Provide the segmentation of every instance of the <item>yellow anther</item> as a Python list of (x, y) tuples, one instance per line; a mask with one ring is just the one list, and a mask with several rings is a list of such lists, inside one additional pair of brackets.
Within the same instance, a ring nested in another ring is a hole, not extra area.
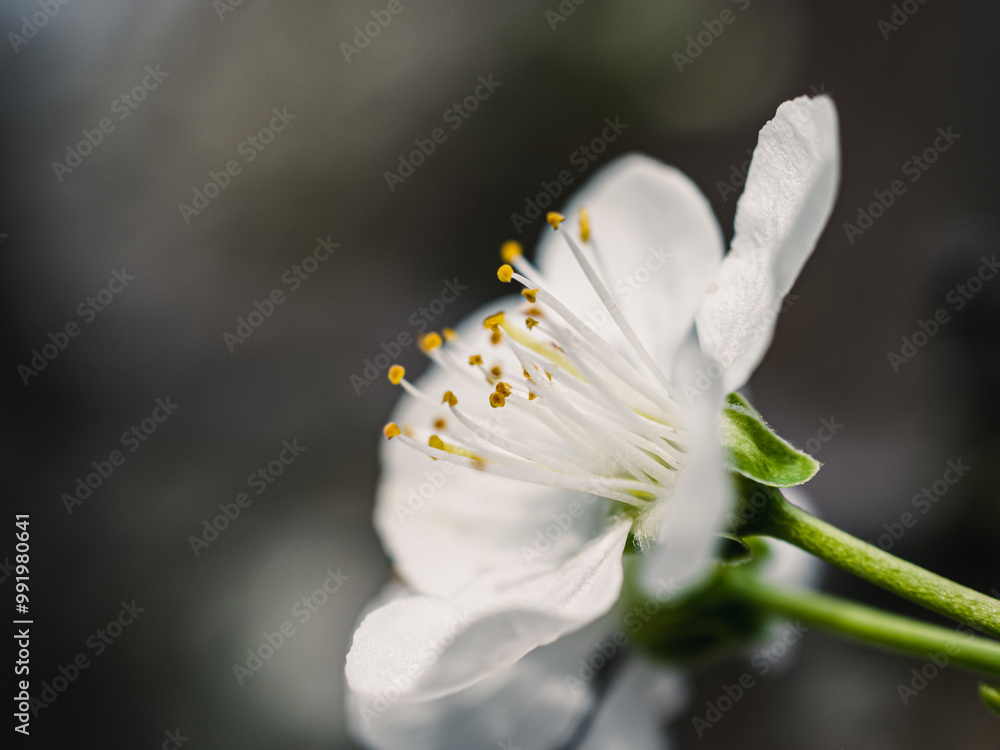
[(504, 395), (498, 392), (490, 393), (489, 401), (490, 405), (494, 408), (499, 408), (504, 406), (506, 399)]
[(431, 435), (428, 441), (428, 445), (433, 448), (440, 450), (445, 451), (446, 449), (444, 442), (436, 435)]
[(504, 283), (510, 283), (513, 276), (513, 268), (508, 264), (504, 264), (498, 269), (497, 274), (499, 280)]
[(496, 331), (498, 327), (502, 325), (504, 321), (504, 312), (500, 312), (487, 317), (484, 321), (484, 327), (491, 330)]
[(589, 215), (586, 209), (580, 209), (579, 213), (580, 223), (580, 237), (583, 242), (588, 242), (590, 237), (590, 230)]
[(559, 225), (565, 220), (565, 217), (561, 214), (557, 212), (549, 212), (546, 217), (546, 221), (551, 225), (553, 229), (558, 229)]
[(422, 337), (417, 344), (423, 352), (428, 353), (441, 347), (443, 342), (441, 336), (436, 332), (431, 332)]
[(414, 432), (411, 426), (405, 424), (402, 429), (403, 431), (403, 435), (410, 438), (414, 438)]
[(393, 422), (391, 422), (384, 425), (383, 432), (387, 439), (392, 439), (392, 438), (401, 434), (401, 430), (397, 424)]
[(444, 430), (447, 426), (446, 422), (443, 418), (439, 418), (434, 421), (433, 425), (435, 429), (440, 430)]
[(494, 377), (499, 378), (502, 376), (502, 370), (500, 366), (493, 366), (490, 371)]
[(481, 356), (477, 354), (470, 356), (469, 361), (469, 365), (474, 366), (483, 364), (483, 360)]
[(500, 344), (502, 340), (502, 335), (498, 330), (494, 330), (491, 336), (491, 344), (496, 345)]
[(552, 376), (551, 375), (548, 371), (544, 371), (544, 373), (548, 379), (549, 380), (551, 381), (552, 380)]
[(533, 318), (530, 317), (526, 319), (526, 325), (529, 330), (538, 325), (539, 325), (539, 322)]
[(441, 404), (447, 403), (450, 406), (457, 406), (458, 402), (456, 397), (453, 392), (449, 390), (444, 393)]
[(530, 374), (528, 372), (525, 368), (522, 368), (523, 375), (525, 378), (530, 380), (531, 378)]
[(501, 381), (496, 385), (495, 392), (501, 394), (502, 396), (507, 397), (511, 395), (512, 391), (511, 387), (506, 383)]
[(524, 253), (521, 244), (516, 241), (511, 240), (504, 243), (501, 248), (501, 258), (506, 263), (512, 263)]
[(399, 385), (402, 380), (405, 376), (405, 368), (399, 365), (393, 365), (388, 372), (388, 380), (394, 385)]
[(445, 341), (450, 342), (457, 340), (458, 336), (457, 332), (453, 329), (448, 327), (443, 327), (442, 331)]
[(536, 301), (536, 296), (539, 289), (522, 289), (521, 294), (529, 303), (534, 304)]
[(529, 401), (535, 400), (537, 398), (537, 394), (533, 393), (534, 392), (529, 392), (529, 396), (528, 397)]
[(532, 307), (527, 310), (526, 313), (528, 316), (537, 317), (543, 317), (543, 313), (540, 309), (536, 307)]

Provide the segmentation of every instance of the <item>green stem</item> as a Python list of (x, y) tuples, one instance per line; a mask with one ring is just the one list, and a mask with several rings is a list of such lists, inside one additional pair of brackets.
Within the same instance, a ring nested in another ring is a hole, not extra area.
[(788, 502), (773, 488), (758, 486), (750, 499), (744, 501), (743, 518), (737, 533), (745, 536), (767, 535), (793, 544), (826, 562), (931, 610), (994, 636), (1000, 636), (1000, 601), (937, 575), (864, 542), (816, 518)]
[(734, 595), (746, 602), (771, 612), (853, 639), (926, 659), (932, 656), (939, 660), (943, 651), (949, 663), (996, 677), (1000, 675), (1000, 642), (925, 623), (810, 590), (779, 588), (763, 582), (754, 576), (734, 572), (728, 579), (728, 586)]

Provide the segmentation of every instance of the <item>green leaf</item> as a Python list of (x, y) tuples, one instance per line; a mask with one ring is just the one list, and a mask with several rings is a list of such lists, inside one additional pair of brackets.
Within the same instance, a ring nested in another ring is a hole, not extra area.
[(727, 452), (730, 466), (733, 471), (762, 484), (774, 487), (788, 487), (802, 484), (814, 476), (822, 465), (810, 456), (796, 449), (773, 432), (759, 413), (739, 393), (730, 393), (720, 419), (720, 439)]

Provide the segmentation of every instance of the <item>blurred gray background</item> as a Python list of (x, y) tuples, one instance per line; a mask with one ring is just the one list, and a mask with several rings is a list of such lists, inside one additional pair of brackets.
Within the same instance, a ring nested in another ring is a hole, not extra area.
[[(894, 31), (878, 24), (895, 12), (887, 2), (584, 2), (558, 21), (559, 2), (402, 2), (402, 11), (348, 62), (342, 48), (385, 2), (126, 2), (71, 0), (49, 16), (37, 1), (11, 0), (0, 9), (0, 61), (2, 330), (7, 358), (0, 438), (8, 472), (6, 512), (32, 513), (33, 679), (50, 681), (82, 651), (92, 662), (32, 724), (36, 747), (158, 747), (178, 727), (191, 748), (347, 748), (341, 672), (356, 616), (390, 571), (370, 522), (381, 428), (398, 393), (381, 377), (359, 390), (352, 382), (439, 292), (444, 278), (469, 286), (438, 322), (451, 325), (499, 292), (494, 277), (499, 243), (514, 236), (533, 247), (540, 221), (517, 235), (510, 218), (615, 116), (629, 127), (576, 181), (619, 154), (640, 150), (684, 169), (709, 197), (729, 238), (737, 193), (724, 190), (780, 102), (804, 93), (831, 92), (842, 120), (843, 180), (835, 213), (781, 320), (772, 349), (751, 383), (755, 403), (781, 434), (804, 446), (830, 418), (843, 427), (816, 454), (826, 466), (808, 488), (827, 520), (874, 541), (958, 458), (972, 468), (892, 550), (980, 590), (998, 589), (999, 463), (1000, 280), (994, 280), (956, 311), (947, 296), (998, 249), (997, 5), (929, 0)], [(920, 664), (809, 632), (779, 675), (764, 679), (701, 739), (690, 721), (747, 669), (747, 661), (728, 660), (694, 676), (696, 695), (673, 727), (681, 748), (996, 748), (1000, 725), (977, 704), (973, 677), (948, 668), (906, 706), (896, 690)], [(286, 439), (307, 449), (197, 556), (189, 539), (247, 488), (247, 476), (277, 458)], [(70, 515), (62, 498), (167, 397), (179, 407)], [(238, 684), (232, 668), (286, 619), (297, 631), (257, 672)], [(383, 174), (439, 126), (448, 137), (412, 176), (390, 190)], [(942, 306), (952, 319), (896, 373), (886, 357)], [(908, 188), (870, 229), (849, 241), (842, 226), (899, 178)], [(232, 353), (222, 338), (277, 287), (287, 292), (284, 303)], [(83, 330), (26, 385), (17, 370), (72, 320)], [(145, 611), (99, 656), (86, 644), (133, 598)], [(680, 72), (674, 56), (727, 7), (736, 19)], [(961, 135), (915, 183), (903, 172), (906, 162), (932, 145), (940, 126)], [(281, 275), (312, 253), (318, 236), (341, 244), (293, 293)], [(232, 159), (243, 166), (198, 215), (183, 217), (180, 208)], [(289, 613), (337, 569), (350, 579), (303, 624)], [(838, 593), (925, 617), (837, 571), (824, 584)], [(480, 75), (501, 83), (455, 131), (442, 114), (474, 92)], [(134, 280), (90, 321), (76, 312), (124, 267)], [(70, 173), (52, 168), (105, 118), (113, 127)], [(275, 107), (295, 116), (249, 163), (246, 139), (270, 123)], [(398, 359), (415, 373), (425, 366), (411, 346)], [(147, 80), (133, 109), (120, 98)], [(3, 531), (3, 557), (13, 555), (11, 531)]]

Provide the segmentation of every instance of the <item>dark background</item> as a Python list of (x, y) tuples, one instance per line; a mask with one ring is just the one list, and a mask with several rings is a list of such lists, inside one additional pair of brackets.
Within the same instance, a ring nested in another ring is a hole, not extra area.
[[(837, 207), (751, 386), (755, 403), (782, 435), (803, 446), (829, 417), (844, 426), (816, 455), (826, 466), (808, 488), (824, 517), (873, 541), (912, 506), (911, 498), (959, 458), (973, 468), (892, 550), (981, 591), (1000, 587), (998, 562), (1000, 280), (992, 281), (896, 374), (886, 357), (998, 248), (996, 4), (929, 0), (886, 40), (877, 24), (894, 12), (889, 3), (723, 2), (585, 2), (553, 30), (544, 13), (558, 2), (412, 2), (348, 64), (340, 48), (383, 2), (245, 2), (222, 15), (210, 2), (153, 3), (71, 0), (15, 52), (8, 39), (39, 4), (12, 0), (0, 10), (2, 324), (6, 355), (0, 434), (6, 469), (2, 557), (13, 557), (13, 513), (31, 513), (32, 678), (35, 686), (85, 651), (92, 663), (32, 724), (32, 747), (153, 747), (178, 727), (191, 748), (349, 748), (342, 705), (344, 657), (358, 612), (388, 576), (389, 566), (370, 524), (379, 432), (398, 393), (381, 377), (358, 393), (350, 382), (453, 277), (469, 287), (439, 321), (448, 325), (499, 293), (494, 277), (499, 243), (516, 235), (510, 218), (616, 115), (629, 126), (593, 166), (637, 149), (680, 167), (704, 190), (730, 237), (736, 196), (719, 192), (780, 102), (804, 93), (832, 92), (841, 118), (843, 177)], [(948, 668), (905, 706), (896, 690), (921, 664), (809, 632), (778, 677), (764, 679), (700, 740), (690, 720), (749, 668), (746, 661), (729, 660), (693, 677), (697, 694), (673, 727), (681, 748), (995, 748), (1000, 724), (978, 705), (973, 677)], [(339, 568), (350, 579), (260, 670), (239, 686), (232, 670), (301, 600)], [(246, 487), (246, 478), (294, 438), (307, 450), (207, 548), (194, 555), (188, 538)], [(168, 397), (180, 408), (70, 515), (60, 497), (120, 444), (118, 437)], [(502, 85), (404, 183), (389, 191), (384, 175), (488, 74)], [(16, 370), (59, 329), (124, 266), (136, 279), (26, 386)], [(221, 336), (246, 315), (327, 235), (341, 247), (231, 354)], [(283, 106), (296, 118), (188, 224), (178, 210), (269, 118)], [(908, 189), (873, 227), (849, 243), (842, 226), (900, 177)], [(736, 20), (681, 73), (671, 56), (728, 6)], [(115, 130), (61, 182), (51, 166), (106, 116)], [(146, 611), (99, 657), (85, 643), (132, 599)], [(902, 167), (949, 125), (961, 138), (914, 184)], [(156, 64), (169, 75), (122, 121), (110, 108)], [(925, 616), (836, 571), (824, 583), (838, 593)], [(414, 372), (424, 365), (412, 346), (398, 359)], [(530, 248), (539, 234), (537, 221), (520, 238)], [(9, 576), (0, 586), (5, 602), (14, 596)]]

